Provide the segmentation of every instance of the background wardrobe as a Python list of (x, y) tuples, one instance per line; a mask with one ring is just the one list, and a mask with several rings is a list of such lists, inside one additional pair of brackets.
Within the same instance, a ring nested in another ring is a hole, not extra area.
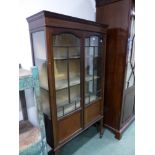
[(104, 23), (108, 25), (107, 40), (106, 66), (105, 90), (105, 107), (104, 112), (105, 118), (104, 122), (105, 126), (112, 130), (114, 132), (117, 139), (120, 139), (122, 133), (134, 119), (135, 109), (134, 111), (135, 103), (135, 80), (134, 67), (135, 69), (134, 60), (134, 22), (135, 18), (134, 13), (134, 0), (96, 0), (97, 13), (96, 18), (96, 22)]

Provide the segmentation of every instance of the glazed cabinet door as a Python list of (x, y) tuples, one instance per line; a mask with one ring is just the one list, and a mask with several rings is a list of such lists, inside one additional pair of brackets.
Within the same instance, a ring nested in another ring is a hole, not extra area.
[(133, 15), (131, 18), (130, 33), (128, 41), (128, 51), (127, 58), (126, 73), (124, 93), (123, 102), (123, 110), (122, 121), (122, 125), (124, 124), (134, 116), (135, 110), (135, 19)]
[(85, 47), (84, 51), (85, 57), (84, 63), (85, 61), (85, 79), (84, 77), (85, 85), (84, 95), (85, 97), (84, 101), (85, 105), (85, 125), (87, 125), (89, 124), (101, 116), (101, 112), (102, 96), (102, 74), (103, 66), (101, 53), (103, 48), (102, 47), (102, 39), (98, 36), (92, 35), (90, 36), (85, 38), (84, 43), (85, 41)]
[(81, 70), (80, 66), (81, 56), (81, 39), (74, 34), (75, 33), (66, 32), (62, 32), (57, 34), (53, 33), (52, 37), (52, 41), (54, 70), (55, 85), (56, 99), (57, 114), (58, 126), (58, 135), (59, 143), (62, 143), (67, 139), (78, 132), (78, 131), (82, 129), (82, 121), (81, 94)]
[(56, 97), (57, 113), (57, 117), (59, 118), (64, 116), (71, 112), (72, 112), (80, 107), (80, 99), (81, 101), (80, 92), (80, 39), (72, 34), (67, 33), (63, 33), (58, 35), (53, 35), (53, 49), (54, 65), (55, 85)]

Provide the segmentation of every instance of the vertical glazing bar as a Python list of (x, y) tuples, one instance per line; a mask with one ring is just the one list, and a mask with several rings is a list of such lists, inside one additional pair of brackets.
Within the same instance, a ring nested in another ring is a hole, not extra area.
[(63, 109), (63, 117), (65, 115), (64, 110), (64, 106), (62, 107)]
[(94, 58), (95, 54), (95, 45), (93, 48), (93, 95), (95, 93), (94, 90), (94, 67), (95, 69), (94, 64), (95, 60), (94, 62), (95, 56)]
[(76, 99), (75, 101), (75, 111), (76, 109)]
[(70, 99), (70, 82), (69, 69), (69, 47), (67, 47), (67, 73), (68, 87), (68, 91), (69, 103), (71, 102)]

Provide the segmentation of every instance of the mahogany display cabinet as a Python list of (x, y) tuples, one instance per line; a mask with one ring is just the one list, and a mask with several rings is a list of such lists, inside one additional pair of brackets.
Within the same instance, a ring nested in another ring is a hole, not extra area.
[(100, 137), (103, 133), (103, 121), (104, 99), (104, 75), (106, 47), (106, 34), (107, 26), (103, 24), (99, 24), (95, 22), (85, 20), (68, 16), (45, 11), (42, 11), (28, 18), (29, 28), (32, 48), (33, 64), (37, 66), (39, 70), (39, 76), (44, 115), (47, 140), (48, 144), (52, 147), (54, 154), (58, 154), (59, 148), (74, 137), (95, 123), (100, 121)]
[(96, 0), (96, 6), (97, 10), (96, 15), (96, 21), (102, 23), (108, 24), (107, 37), (106, 61), (105, 82), (105, 103), (104, 114), (105, 118), (104, 121), (104, 125), (110, 129), (114, 132), (117, 139), (120, 139), (123, 132), (129, 125), (134, 119), (135, 115), (135, 78), (134, 47), (134, 37), (135, 39), (134, 30), (134, 23), (135, 19), (134, 10), (134, 0)]

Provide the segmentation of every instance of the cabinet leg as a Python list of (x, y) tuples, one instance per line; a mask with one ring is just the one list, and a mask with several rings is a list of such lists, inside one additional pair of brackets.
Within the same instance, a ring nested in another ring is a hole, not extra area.
[(101, 119), (100, 122), (100, 138), (102, 138), (104, 132), (103, 123), (103, 119)]
[(59, 153), (59, 150), (56, 151), (51, 151), (47, 154), (50, 155), (59, 155), (58, 151)]
[(115, 138), (119, 140), (122, 138), (122, 134), (120, 132), (116, 132), (115, 134)]

